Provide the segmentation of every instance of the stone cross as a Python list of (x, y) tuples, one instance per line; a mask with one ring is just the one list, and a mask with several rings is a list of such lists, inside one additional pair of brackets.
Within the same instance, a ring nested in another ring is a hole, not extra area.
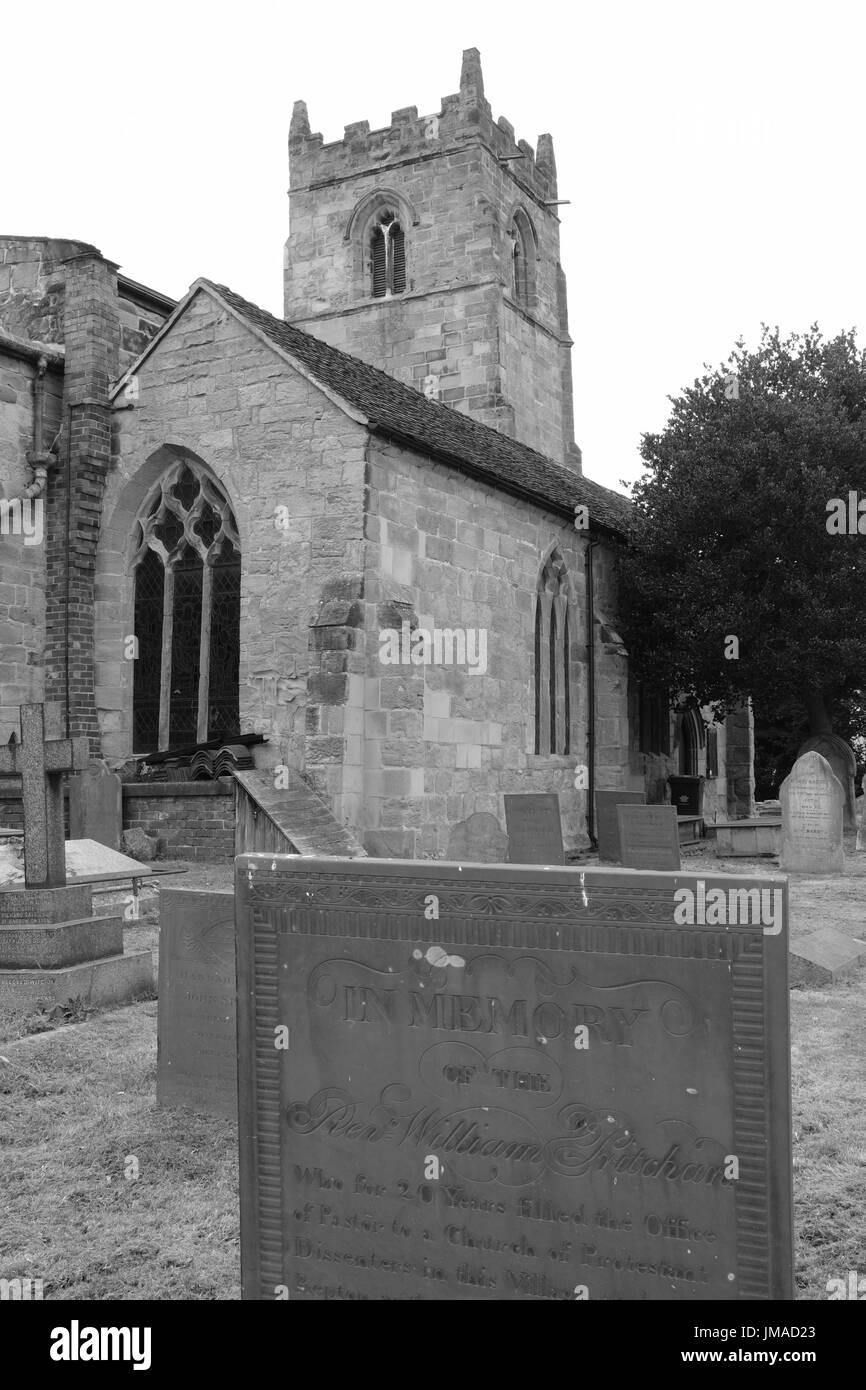
[(21, 775), (22, 781), (24, 828), (25, 885), (29, 888), (63, 887), (66, 883), (65, 848), (62, 780), (63, 773), (85, 770), (89, 762), (89, 742), (86, 736), (62, 737), (62, 707), (58, 704), (25, 704), (20, 707), (21, 742), (0, 748), (0, 774)]

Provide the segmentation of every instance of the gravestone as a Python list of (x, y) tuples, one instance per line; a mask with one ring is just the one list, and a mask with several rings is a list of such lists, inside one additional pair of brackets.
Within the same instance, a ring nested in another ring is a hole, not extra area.
[(648, 806), (618, 805), (617, 811), (623, 868), (662, 871), (676, 871), (680, 869), (680, 856), (678, 818), (676, 808), (672, 806)]
[(646, 801), (645, 791), (613, 790), (597, 790), (595, 794), (596, 812), (596, 828), (599, 860), (616, 863), (621, 862), (621, 851), (617, 810), (617, 805), (644, 805)]
[(197, 1111), (237, 1117), (237, 1064), (234, 894), (230, 891), (203, 891), (187, 889), (162, 889), (160, 893), (160, 927), (158, 1024), (157, 1104), (161, 1106), (184, 1106)]
[(91, 839), (116, 851), (120, 851), (122, 827), (122, 780), (110, 770), (104, 760), (96, 760), (83, 772), (70, 779), (69, 802), (69, 826), (71, 839)]
[(540, 864), (563, 865), (564, 859), (559, 798), (556, 793), (505, 794), (504, 798), (508, 845), (508, 861), (514, 864)]
[(787, 964), (786, 880), (430, 862), (316, 859), (258, 854), (236, 860), (242, 1282), (244, 1299), (361, 1300), (790, 1300), (793, 1296), (791, 1144)]
[(828, 762), (818, 752), (810, 751), (799, 758), (780, 788), (782, 819), (780, 867), (789, 872), (840, 873), (844, 867), (843, 842), (843, 817), (844, 793)]
[(812, 736), (803, 743), (798, 751), (798, 759), (811, 751), (817, 752), (826, 759), (844, 791), (844, 830), (856, 831), (855, 777), (856, 773), (856, 759), (853, 749), (847, 741), (832, 733), (825, 733)]
[(472, 863), (491, 862), (500, 863), (505, 861), (508, 848), (508, 838), (497, 817), (490, 813), (476, 812), (464, 820), (455, 824), (450, 831), (447, 850), (447, 860)]
[(53, 1006), (77, 997), (92, 1006), (123, 1002), (150, 993), (154, 984), (150, 951), (123, 952), (123, 916), (92, 917), (92, 888), (81, 883), (66, 885), (62, 773), (85, 769), (89, 757), (87, 737), (63, 738), (60, 705), (21, 705), (21, 741), (0, 748), (0, 773), (21, 775), (23, 786), (24, 844), (24, 886), (8, 885), (0, 890), (0, 1005), (24, 1011), (38, 1005)]

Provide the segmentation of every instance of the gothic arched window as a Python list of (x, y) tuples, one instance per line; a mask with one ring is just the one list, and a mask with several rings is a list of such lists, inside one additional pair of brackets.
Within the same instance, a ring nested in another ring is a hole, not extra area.
[(371, 293), (373, 297), (387, 297), (403, 293), (406, 287), (405, 235), (401, 225), (392, 212), (383, 212), (374, 223), (371, 234)]
[(512, 290), (517, 302), (526, 307), (532, 307), (535, 302), (535, 273), (536, 245), (534, 231), (527, 215), (520, 208), (514, 217), (510, 233), (512, 248)]
[(211, 476), (188, 460), (168, 469), (153, 492), (136, 526), (134, 630), (138, 645), (133, 687), (133, 752), (145, 752), (239, 734), (238, 684), (240, 608), (240, 549), (236, 524), (229, 503)]
[(556, 548), (548, 558), (540, 573), (536, 594), (534, 672), (535, 678), (535, 753), (569, 754), (570, 750), (570, 621), (566, 564)]

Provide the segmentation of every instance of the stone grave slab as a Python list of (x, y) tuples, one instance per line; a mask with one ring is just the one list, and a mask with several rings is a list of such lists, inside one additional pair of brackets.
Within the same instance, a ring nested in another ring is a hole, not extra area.
[(646, 805), (646, 795), (644, 791), (616, 789), (612, 790), (597, 790), (595, 794), (596, 814), (596, 830), (599, 860), (620, 864), (621, 860), (619, 829), (616, 809), (618, 805)]
[(664, 871), (680, 870), (679, 820), (675, 806), (618, 805), (617, 811), (623, 868)]
[(173, 888), (160, 891), (160, 947), (159, 956), (157, 1102), (161, 1106), (184, 1106), (197, 1111), (237, 1117), (237, 1062), (234, 892)]
[(780, 788), (782, 819), (780, 866), (785, 872), (840, 873), (844, 868), (843, 835), (844, 791), (826, 759), (814, 750), (799, 758)]
[(790, 983), (792, 988), (821, 988), (858, 973), (866, 963), (866, 940), (859, 940), (833, 927), (821, 926), (812, 931), (792, 933), (790, 949)]
[(557, 793), (528, 793), (524, 794), (506, 794), (504, 798), (508, 845), (508, 861), (515, 864), (538, 864), (563, 865), (564, 857), (559, 799)]
[(120, 851), (122, 827), (122, 786), (120, 777), (110, 771), (103, 759), (94, 762), (83, 772), (71, 778), (69, 784), (69, 818), (70, 840), (90, 839), (115, 851)]
[(238, 977), (239, 1123), (243, 1297), (261, 1300), (551, 1300), (764, 1301), (793, 1299), (791, 1136), (787, 962), (787, 884), (784, 879), (378, 860), (344, 861), (252, 853), (236, 860)]
[(448, 860), (472, 863), (492, 862), (499, 863), (505, 862), (508, 849), (508, 838), (497, 817), (491, 813), (477, 812), (452, 827), (448, 841), (447, 856)]

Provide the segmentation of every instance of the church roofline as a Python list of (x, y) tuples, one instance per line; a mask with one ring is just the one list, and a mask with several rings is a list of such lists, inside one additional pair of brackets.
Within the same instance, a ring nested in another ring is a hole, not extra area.
[(250, 331), (326, 395), (341, 410), (375, 434), (448, 465), (492, 487), (573, 519), (576, 504), (587, 506), (591, 528), (624, 537), (633, 507), (629, 499), (561, 466), (535, 450), (442, 403), (431, 401), (413, 388), (257, 307), (225, 287), (203, 278), (196, 281), (178, 307), (113, 389), (114, 397), (169, 332), (199, 292), (207, 292)]

